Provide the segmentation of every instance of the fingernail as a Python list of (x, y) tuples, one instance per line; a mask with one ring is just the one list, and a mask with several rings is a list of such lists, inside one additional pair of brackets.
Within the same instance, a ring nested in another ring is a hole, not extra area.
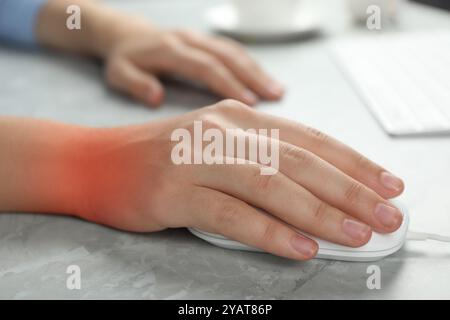
[(344, 219), (342, 226), (344, 232), (350, 237), (356, 240), (366, 240), (371, 230), (370, 227), (362, 223), (355, 220), (349, 219)]
[(317, 245), (315, 243), (308, 239), (300, 235), (296, 235), (292, 237), (291, 242), (291, 246), (298, 252), (303, 256), (306, 258), (309, 258), (315, 256), (318, 249)]
[(385, 226), (389, 228), (397, 227), (401, 224), (403, 217), (401, 213), (397, 208), (387, 205), (383, 203), (379, 203), (376, 207), (374, 213), (375, 216), (378, 221)]
[(248, 90), (245, 90), (242, 94), (242, 96), (243, 102), (248, 103), (246, 104), (252, 105), (256, 104), (258, 101), (258, 97), (252, 92)]
[(383, 186), (388, 189), (395, 191), (401, 191), (403, 187), (403, 183), (402, 180), (392, 174), (388, 172), (382, 172), (380, 178), (380, 180)]

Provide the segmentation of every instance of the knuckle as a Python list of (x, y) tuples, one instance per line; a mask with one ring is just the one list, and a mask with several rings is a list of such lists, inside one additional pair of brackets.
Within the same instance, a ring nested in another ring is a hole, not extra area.
[(258, 167), (257, 169), (253, 175), (253, 181), (255, 190), (259, 193), (265, 194), (266, 193), (271, 192), (269, 191), (273, 189), (274, 180), (276, 179), (277, 175), (278, 174), (272, 175), (262, 175), (260, 170)]
[(228, 200), (223, 200), (218, 204), (219, 208), (218, 212), (217, 212), (215, 221), (216, 225), (225, 228), (233, 228), (239, 224), (241, 219), (241, 213), (239, 209), (234, 202), (227, 199)]
[(309, 135), (314, 139), (317, 145), (321, 145), (326, 144), (329, 140), (330, 139), (328, 135), (319, 130), (309, 126), (307, 126), (306, 125), (305, 130), (307, 133)]
[(276, 238), (277, 230), (277, 226), (275, 223), (268, 221), (270, 222), (265, 222), (265, 224), (263, 226), (262, 232), (260, 240), (261, 240), (262, 244), (270, 244), (274, 242)]
[(180, 29), (175, 29), (173, 32), (177, 35), (183, 39), (190, 40), (194, 40), (199, 38), (200, 37), (200, 33), (196, 31), (191, 29), (186, 29), (182, 28)]
[(232, 99), (226, 99), (221, 101), (215, 105), (215, 109), (220, 113), (225, 114), (240, 114), (250, 112), (252, 109), (247, 105), (239, 101)]
[(171, 50), (172, 50), (178, 47), (179, 43), (179, 41), (177, 37), (175, 35), (171, 34), (166, 34), (160, 38), (160, 46), (162, 49)]
[[(225, 37), (217, 39), (222, 43), (221, 50), (225, 53), (227, 53), (229, 58), (229, 62), (235, 63), (237, 65), (243, 67), (247, 67), (251, 69), (256, 69), (260, 68), (259, 64), (253, 59), (251, 57), (247, 52), (237, 41)], [(240, 55), (240, 59), (236, 59), (232, 58), (236, 55)]]
[(325, 202), (321, 201), (314, 207), (313, 211), (313, 215), (314, 219), (315, 220), (317, 225), (321, 225), (322, 224), (327, 220), (328, 214), (328, 209), (329, 207)]
[(217, 39), (219, 40), (230, 47), (236, 50), (244, 51), (243, 47), (237, 41), (227, 37), (222, 36), (218, 36)]
[(238, 66), (242, 68), (243, 69), (249, 70), (253, 72), (260, 72), (261, 70), (261, 68), (258, 63), (251, 58), (251, 57), (246, 54), (245, 54), (243, 58), (236, 62)]
[(203, 57), (202, 58), (202, 59), (198, 61), (199, 66), (199, 70), (207, 74), (215, 74), (220, 72), (221, 70), (221, 65), (220, 61), (216, 58), (212, 56), (207, 55)]
[(370, 162), (366, 157), (362, 155), (358, 155), (356, 162), (357, 168), (365, 169), (369, 167), (370, 166)]
[(185, 37), (189, 36), (190, 31), (186, 29), (180, 28), (174, 28), (171, 33), (177, 36), (181, 37)]
[(212, 84), (213, 83), (217, 83), (219, 74), (218, 72), (211, 62), (205, 61), (199, 61), (198, 63), (198, 67), (196, 71), (198, 77), (203, 82)]
[(244, 114), (251, 113), (252, 109), (247, 105), (246, 104), (236, 100), (232, 99), (226, 99), (218, 103), (220, 111), (225, 113), (230, 114), (230, 113), (234, 115)]
[(365, 156), (359, 154), (357, 157), (356, 162), (356, 169), (364, 172), (369, 171), (369, 172), (373, 172), (376, 174), (381, 173), (382, 169), (382, 168), (375, 164)]
[(348, 188), (346, 190), (344, 196), (346, 200), (349, 204), (355, 204), (359, 199), (363, 190), (363, 187), (361, 183), (356, 182), (352, 182)]
[(293, 160), (296, 164), (300, 164), (303, 167), (308, 167), (313, 164), (314, 160), (314, 158), (309, 151), (305, 150), (305, 149), (286, 144), (287, 145), (283, 145), (280, 149), (280, 152), (283, 158), (289, 160)]

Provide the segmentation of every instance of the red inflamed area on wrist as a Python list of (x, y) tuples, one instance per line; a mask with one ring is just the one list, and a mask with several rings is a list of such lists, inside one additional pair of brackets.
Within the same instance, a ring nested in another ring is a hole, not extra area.
[(24, 200), (18, 210), (25, 211), (74, 215), (89, 220), (99, 219), (97, 215), (103, 211), (108, 210), (107, 206), (121, 197), (119, 189), (126, 179), (126, 170), (120, 168), (126, 167), (119, 162), (126, 159), (120, 155), (121, 151), (114, 147), (116, 143), (113, 130), (96, 130), (68, 127), (38, 140), (46, 142), (35, 144), (35, 150), (28, 154), (27, 168), (22, 178), (27, 178), (27, 183), (22, 183)]
[(100, 222), (108, 218), (101, 216), (117, 210), (117, 205), (125, 202), (132, 188), (130, 180), (130, 156), (125, 145), (123, 145), (114, 130), (95, 130), (88, 134), (84, 135), (79, 142), (73, 149), (66, 150), (64, 155), (65, 169), (63, 180), (74, 182), (64, 187), (70, 189), (68, 193), (70, 195), (67, 201), (73, 209), (74, 214), (85, 219)]

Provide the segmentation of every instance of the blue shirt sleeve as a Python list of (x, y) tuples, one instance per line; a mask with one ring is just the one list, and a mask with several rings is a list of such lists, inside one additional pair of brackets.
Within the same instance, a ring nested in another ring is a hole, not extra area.
[(46, 2), (48, 0), (0, 0), (0, 42), (4, 42), (10, 44), (27, 47), (37, 47), (37, 40), (35, 36), (35, 28), (37, 17), (41, 8)]

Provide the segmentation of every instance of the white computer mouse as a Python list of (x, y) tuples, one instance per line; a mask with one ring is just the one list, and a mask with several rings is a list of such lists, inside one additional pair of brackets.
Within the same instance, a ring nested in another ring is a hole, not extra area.
[[(409, 217), (405, 207), (395, 201), (395, 205), (402, 211), (404, 218), (402, 224), (399, 229), (392, 233), (388, 234), (382, 234), (373, 232), (371, 239), (368, 243), (363, 246), (355, 248), (332, 243), (315, 237), (303, 232), (299, 232), (314, 240), (318, 243), (319, 247), (318, 253), (315, 258), (346, 261), (376, 261), (392, 254), (399, 250), (403, 245), (406, 239), (409, 222)], [(241, 250), (257, 252), (261, 252), (260, 249), (254, 248), (233, 240), (228, 239), (220, 235), (206, 232), (198, 229), (190, 228), (190, 232), (196, 236), (212, 244), (226, 249)]]

